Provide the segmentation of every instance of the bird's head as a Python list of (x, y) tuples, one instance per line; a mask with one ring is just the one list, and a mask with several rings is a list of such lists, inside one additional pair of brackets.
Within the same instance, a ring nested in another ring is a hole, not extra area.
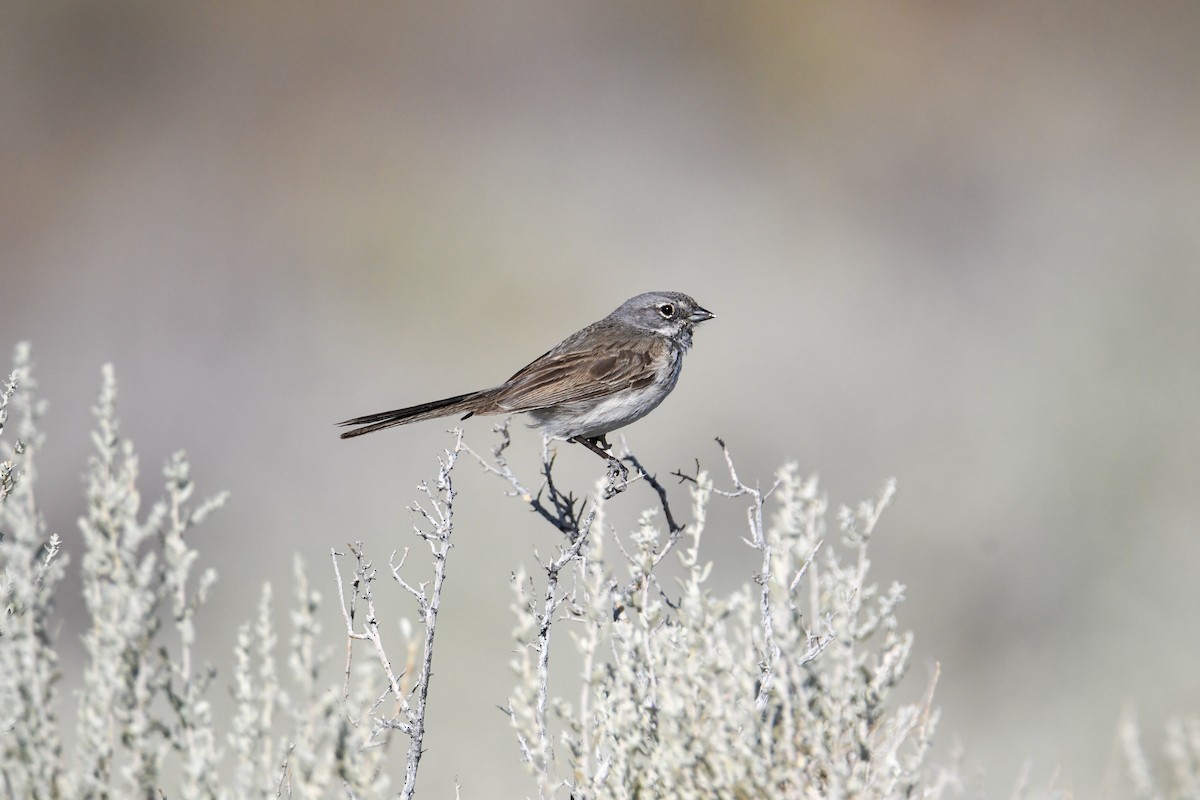
[(690, 296), (679, 292), (660, 291), (641, 294), (628, 300), (612, 313), (610, 317), (638, 328), (665, 336), (675, 341), (685, 348), (690, 347), (693, 328), (696, 324), (713, 318), (714, 314), (702, 307)]

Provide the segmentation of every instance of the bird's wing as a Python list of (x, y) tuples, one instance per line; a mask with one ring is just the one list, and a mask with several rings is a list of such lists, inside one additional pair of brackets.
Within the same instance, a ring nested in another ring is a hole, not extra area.
[(646, 387), (656, 380), (668, 346), (666, 342), (655, 338), (649, 342), (624, 340), (609, 348), (600, 350), (594, 347), (557, 347), (514, 374), (497, 392), (496, 405), (502, 411), (527, 411), (567, 403), (597, 399), (625, 389)]

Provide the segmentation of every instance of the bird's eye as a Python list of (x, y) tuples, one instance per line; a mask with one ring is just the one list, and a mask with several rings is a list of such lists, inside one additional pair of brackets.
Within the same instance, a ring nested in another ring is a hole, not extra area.
[(670, 303), (664, 303), (658, 306), (659, 313), (666, 319), (669, 319), (675, 315), (675, 306)]

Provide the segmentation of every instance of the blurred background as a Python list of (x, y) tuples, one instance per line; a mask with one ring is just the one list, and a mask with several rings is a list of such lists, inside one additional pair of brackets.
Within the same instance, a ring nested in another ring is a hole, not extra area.
[[(1023, 765), (1088, 797), (1112, 785), (1118, 716), (1136, 708), (1152, 746), (1167, 716), (1199, 709), (1200, 520), (1200, 4), (1008, 3), (580, 2), (289, 4), (119, 2), (6, 2), (0, 18), (0, 347), (31, 339), (41, 394), (51, 400), (39, 490), (50, 526), (74, 545), (100, 363), (116, 363), (124, 431), (139, 445), (149, 499), (169, 452), (187, 447), (201, 493), (232, 489), (231, 504), (196, 533), (203, 563), (219, 569), (220, 591), (200, 620), (203, 651), (228, 674), (237, 623), (251, 616), (263, 580), (285, 597), (295, 551), (333, 603), (329, 548), (359, 538), (378, 559), (412, 542), (407, 505), (452, 439), (434, 422), (342, 443), (334, 421), (495, 384), (563, 337), (645, 289), (685, 290), (718, 315), (700, 330), (677, 391), (653, 416), (625, 430), (629, 445), (655, 470), (721, 465), (713, 436), (726, 438), (745, 476), (767, 481), (786, 458), (820, 475), (834, 505), (871, 498), (892, 474), (901, 486), (873, 550), (877, 578), (909, 586), (902, 618), (917, 634), (914, 692), (941, 663), (939, 760), (960, 742), (977, 787), (1007, 797)], [(499, 797), (531, 794), (506, 717), (496, 710), (510, 691), (510, 571), (553, 546), (556, 534), (476, 469), (464, 466), (421, 784), (427, 792)], [(718, 589), (747, 581), (755, 560), (741, 543), (742, 507), (728, 503), (706, 543)], [(562, 449), (563, 478), (585, 492), (602, 470), (591, 453)], [(516, 425), (514, 463), (534, 481), (540, 437)], [(629, 525), (654, 496), (636, 487), (613, 503), (613, 522)], [(67, 669), (80, 652), (77, 620), (62, 632)], [(491, 419), (465, 423), (469, 443), (487, 448)], [(339, 612), (326, 606), (326, 638), (340, 648)], [(63, 613), (74, 620), (83, 604), (67, 597)]]

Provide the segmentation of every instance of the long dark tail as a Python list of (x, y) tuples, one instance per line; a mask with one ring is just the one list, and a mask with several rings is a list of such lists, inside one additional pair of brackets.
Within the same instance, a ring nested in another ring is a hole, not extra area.
[(409, 407), (358, 417), (337, 423), (338, 426), (362, 426), (339, 434), (341, 439), (346, 439), (404, 424), (458, 414), (465, 412), (464, 419), (474, 414), (481, 406), (480, 400), (488, 393), (484, 391), (465, 394)]

